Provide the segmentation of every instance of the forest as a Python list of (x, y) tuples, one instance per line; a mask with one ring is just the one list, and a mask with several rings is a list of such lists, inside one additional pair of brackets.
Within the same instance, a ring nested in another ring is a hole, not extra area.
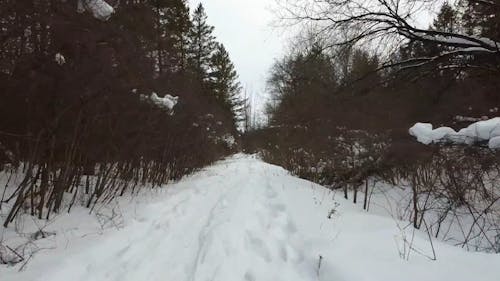
[(9, 203), (10, 211), (4, 222), (5, 227), (27, 208), (32, 216), (49, 219), (52, 213), (69, 209), (82, 194), (87, 207), (92, 208), (98, 203), (104, 203), (146, 184), (156, 187), (182, 177), (227, 155), (236, 149), (237, 128), (244, 117), (245, 102), (240, 96), (241, 90), (233, 64), (224, 46), (213, 35), (214, 28), (207, 23), (207, 16), (201, 3), (191, 14), (187, 2), (183, 0), (147, 1), (78, 1), (36, 0), (32, 1), (2, 0), (0, 4), (0, 85), (0, 163), (13, 176), (20, 168), (24, 177), (13, 192), (7, 192), (7, 183), (0, 199), (0, 209)]

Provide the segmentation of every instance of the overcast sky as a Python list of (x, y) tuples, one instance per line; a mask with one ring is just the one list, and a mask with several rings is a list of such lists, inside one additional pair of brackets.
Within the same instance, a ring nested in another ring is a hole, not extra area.
[(264, 90), (267, 74), (275, 59), (280, 57), (284, 52), (283, 50), (286, 42), (286, 36), (281, 35), (279, 30), (272, 28), (272, 21), (275, 19), (273, 14), (270, 10), (270, 5), (274, 1), (266, 0), (189, 0), (191, 9), (193, 11), (200, 2), (205, 6), (209, 24), (215, 26), (215, 34), (218, 41), (224, 44), (230, 55), (236, 67), (240, 77), (240, 81), (247, 91), (254, 94), (255, 102), (261, 105), (265, 100)]

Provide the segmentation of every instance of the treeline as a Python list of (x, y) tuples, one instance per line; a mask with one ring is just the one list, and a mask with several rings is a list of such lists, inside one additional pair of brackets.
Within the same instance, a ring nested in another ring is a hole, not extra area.
[[(354, 203), (363, 202), (365, 210), (376, 181), (408, 187), (413, 199), (405, 215), (415, 228), (422, 228), (438, 238), (445, 222), (465, 216), (471, 218), (472, 224), (463, 223), (464, 240), (456, 243), (464, 247), (499, 252), (500, 248), (499, 234), (500, 194), (500, 153), (484, 147), (453, 147), (445, 145), (423, 146), (408, 135), (408, 128), (417, 122), (428, 122), (458, 128), (466, 127), (471, 121), (498, 116), (500, 80), (500, 52), (477, 52), (473, 49), (463, 49), (458, 40), (445, 41), (457, 34), (500, 42), (500, 6), (486, 8), (478, 1), (461, 1), (458, 7), (445, 3), (427, 32), (439, 31), (449, 35), (435, 40), (429, 35), (423, 39), (410, 37), (391, 52), (379, 52), (381, 43), (388, 44), (385, 40), (358, 41), (326, 36), (309, 30), (295, 42), (293, 50), (274, 65), (269, 76), (268, 88), (272, 96), (267, 107), (269, 121), (267, 127), (247, 133), (245, 141), (246, 149), (260, 152), (266, 160), (284, 167), (299, 176), (342, 191), (346, 199), (352, 194)], [(340, 2), (331, 4), (329, 12), (343, 9)], [(327, 22), (335, 21), (334, 14)], [(365, 198), (359, 198), (361, 190)]]
[[(108, 202), (117, 196), (146, 185), (156, 187), (179, 178), (232, 152), (237, 146), (237, 125), (242, 119), (245, 102), (241, 98), (237, 74), (225, 48), (213, 35), (214, 28), (207, 23), (207, 16), (201, 3), (191, 14), (186, 0), (130, 0), (120, 1), (84, 0), (72, 1), (50, 0), (0, 1), (0, 170), (3, 182), (0, 209), (9, 211), (4, 223), (5, 227), (23, 212), (48, 219), (53, 212), (61, 212), (80, 202), (89, 207)], [(115, 12), (109, 16), (102, 13), (111, 10)], [(22, 180), (13, 180), (21, 174)]]

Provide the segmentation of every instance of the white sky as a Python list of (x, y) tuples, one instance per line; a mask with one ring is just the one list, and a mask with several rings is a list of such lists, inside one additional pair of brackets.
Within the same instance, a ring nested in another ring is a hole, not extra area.
[(189, 0), (191, 10), (194, 10), (200, 2), (204, 5), (208, 18), (208, 23), (215, 27), (215, 35), (218, 41), (224, 44), (230, 55), (235, 65), (240, 77), (240, 81), (249, 94), (253, 94), (254, 104), (259, 108), (265, 101), (265, 82), (270, 68), (275, 60), (281, 56), (286, 43), (286, 37), (282, 35), (283, 30), (273, 28), (271, 23), (275, 18), (271, 10), (271, 4), (275, 2), (271, 0)]

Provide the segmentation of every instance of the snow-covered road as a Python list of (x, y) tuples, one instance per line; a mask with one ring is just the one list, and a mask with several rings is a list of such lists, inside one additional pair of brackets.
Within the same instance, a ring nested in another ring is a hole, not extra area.
[[(293, 246), (293, 237), (296, 233), (296, 227), (287, 215), (286, 208), (271, 185), (262, 166), (251, 160), (242, 160), (231, 163), (227, 162), (216, 171), (209, 171), (200, 178), (195, 177), (178, 185), (166, 200), (153, 206), (131, 226), (99, 243), (72, 260), (65, 262), (63, 270), (57, 270), (54, 276), (46, 280), (64, 280), (63, 276), (72, 276), (72, 280), (101, 280), (244, 280), (261, 280), (262, 267), (268, 270), (271, 265), (277, 271), (268, 273), (269, 277), (284, 274), (279, 269), (285, 266), (289, 269), (296, 268), (286, 280), (300, 280), (300, 264), (304, 262), (303, 254)], [(83, 267), (80, 261), (88, 261)]]
[[(291, 176), (281, 168), (266, 164), (250, 156), (238, 155), (194, 175), (170, 187), (155, 200), (135, 212), (133, 218), (125, 219), (125, 228), (78, 241), (71, 241), (65, 248), (40, 252), (21, 273), (8, 268), (0, 268), (0, 275), (5, 274), (6, 279), (0, 277), (2, 281), (14, 280), (87, 281), (239, 281), (255, 281), (336, 280), (340, 281), (387, 280), (475, 280), (479, 273), (482, 281), (498, 280), (500, 256), (469, 252), (437, 242), (438, 262), (415, 254), (408, 262), (399, 257), (396, 237), (400, 234), (391, 218), (363, 213), (358, 207), (335, 197), (330, 191), (306, 181)], [(425, 250), (427, 244), (424, 234), (415, 236), (415, 245)], [(331, 220), (326, 217), (334, 207), (337, 211)]]

